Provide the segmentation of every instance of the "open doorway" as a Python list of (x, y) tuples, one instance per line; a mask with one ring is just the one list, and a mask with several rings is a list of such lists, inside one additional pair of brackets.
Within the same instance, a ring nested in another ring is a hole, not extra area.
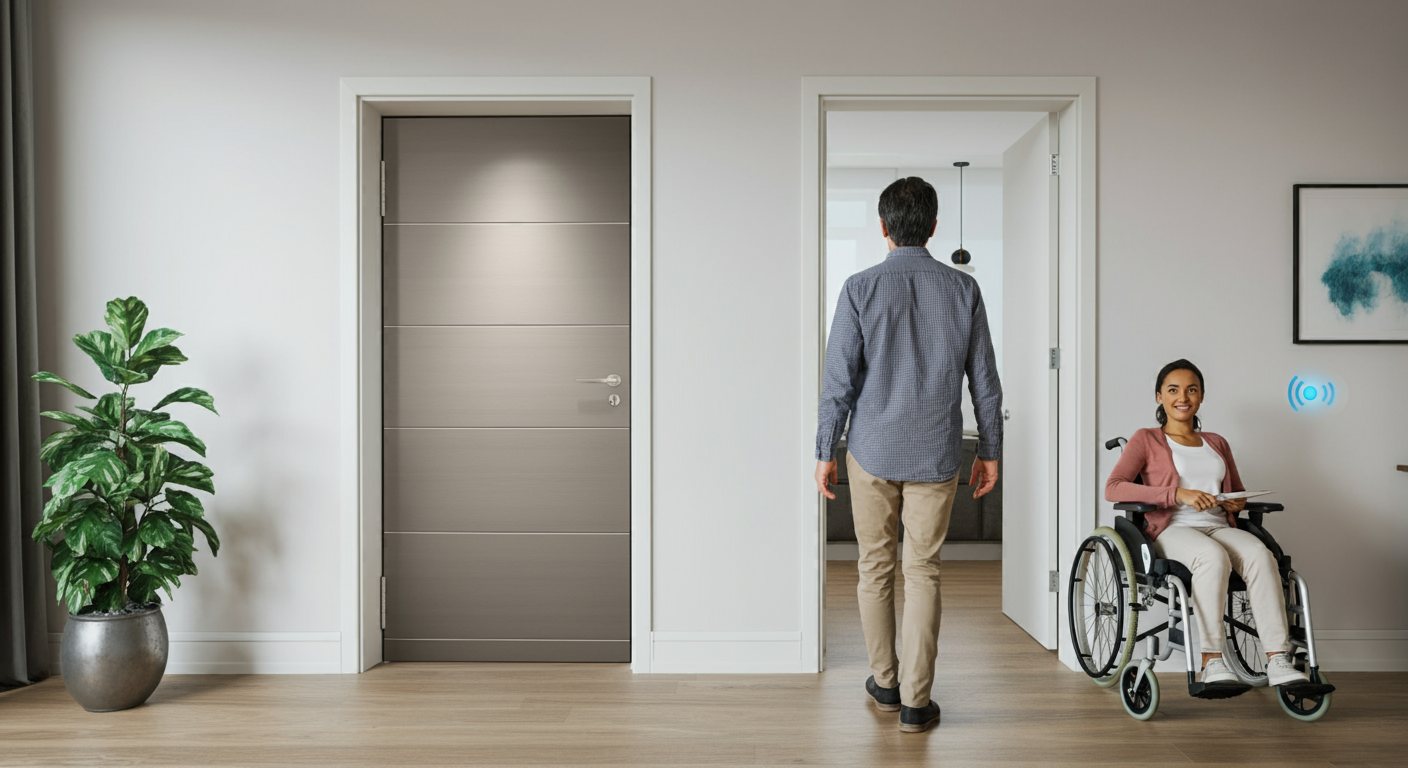
[[(1043, 111), (836, 111), (826, 116), (825, 311), (823, 349), (843, 283), (852, 275), (882, 262), (888, 249), (879, 232), (877, 201), (882, 190), (897, 178), (919, 176), (934, 186), (938, 196), (938, 224), (927, 248), (936, 260), (972, 276), (980, 285), (1004, 391), (1008, 434), (997, 487), (981, 499), (961, 490), (954, 501), (943, 560), (1002, 560), (1003, 611), (1045, 648), (1055, 648), (1055, 597), (1044, 585), (1054, 524), (1054, 433), (1055, 371), (1042, 363), (1056, 336), (1052, 291), (1056, 248), (1052, 212), (1059, 196), (1049, 165), (1055, 138), (1053, 116)], [(857, 557), (849, 484), (843, 471), (835, 500), (826, 501), (827, 561), (850, 561)], [(966, 388), (963, 393), (962, 483), (977, 454), (978, 427)], [(961, 247), (971, 254), (971, 262), (956, 265), (949, 256)], [(1012, 489), (1010, 504), (1004, 506), (1004, 485)], [(844, 466), (844, 438), (836, 456)]]
[[(952, 162), (968, 161), (964, 182), (964, 247), (974, 254), (972, 265), (984, 295), (997, 340), (1006, 411), (1001, 500), (966, 512), (967, 522), (955, 520), (944, 558), (1001, 557), (1004, 612), (1034, 640), (1074, 666), (1060, 610), (1061, 565), (1093, 522), (1096, 493), (1094, 399), (1095, 132), (1094, 78), (804, 77), (804, 191), (816, 206), (804, 208), (802, 401), (807, 444), (812, 445), (826, 334), (840, 281), (885, 256), (874, 206), (880, 190), (898, 176), (919, 175), (931, 181), (940, 193), (939, 229), (928, 248), (943, 263), (958, 245), (958, 173)], [(816, 599), (815, 613), (804, 599), (804, 668), (824, 669), (826, 557), (855, 557), (827, 529), (827, 508), (813, 484), (802, 507), (803, 576), (806, 595)], [(893, 148), (851, 143), (876, 121), (926, 140), (924, 147), (903, 146), (904, 136), (892, 136)], [(945, 145), (943, 139), (961, 140), (965, 131), (971, 143)], [(985, 197), (991, 209), (974, 211)], [(815, 626), (815, 646), (806, 640)], [(875, 232), (866, 237), (866, 218)]]

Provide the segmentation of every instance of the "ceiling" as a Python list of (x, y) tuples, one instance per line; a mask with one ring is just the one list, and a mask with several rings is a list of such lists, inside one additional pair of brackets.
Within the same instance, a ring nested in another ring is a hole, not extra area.
[(1048, 114), (1043, 112), (973, 112), (951, 111), (867, 112), (827, 112), (827, 166), (835, 168), (884, 167), (932, 168), (950, 166), (957, 161), (969, 161), (974, 168), (1000, 168), (1004, 151)]

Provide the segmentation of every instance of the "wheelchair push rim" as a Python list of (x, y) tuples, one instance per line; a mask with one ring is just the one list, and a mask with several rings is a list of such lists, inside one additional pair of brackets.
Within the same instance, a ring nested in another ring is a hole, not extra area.
[(1250, 600), (1246, 591), (1229, 591), (1227, 602), (1225, 627), (1226, 631), (1226, 650), (1224, 657), (1229, 667), (1244, 683), (1257, 687), (1267, 686), (1266, 656), (1256, 630), (1256, 622), (1251, 610)]
[(1118, 673), (1127, 664), (1132, 653), (1137, 625), (1136, 615), (1130, 608), (1130, 580), (1128, 575), (1133, 573), (1132, 561), (1123, 541), (1114, 530), (1102, 526), (1082, 543), (1075, 556), (1068, 584), (1068, 622), (1078, 661), (1085, 673), (1103, 687), (1113, 684)]

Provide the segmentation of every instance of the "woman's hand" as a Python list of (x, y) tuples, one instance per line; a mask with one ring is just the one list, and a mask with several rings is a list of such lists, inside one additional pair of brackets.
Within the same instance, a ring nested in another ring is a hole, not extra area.
[(1191, 506), (1200, 511), (1205, 511), (1213, 507), (1219, 505), (1214, 495), (1195, 490), (1179, 488), (1176, 493), (1176, 501), (1181, 504)]
[(1227, 512), (1234, 514), (1241, 512), (1246, 508), (1247, 503), (1247, 499), (1231, 499), (1220, 502), (1220, 506)]

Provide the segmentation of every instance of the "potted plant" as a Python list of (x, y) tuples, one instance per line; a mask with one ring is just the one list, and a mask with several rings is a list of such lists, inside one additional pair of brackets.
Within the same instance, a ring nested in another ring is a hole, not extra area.
[(94, 361), (103, 377), (119, 389), (98, 397), (51, 372), (36, 373), (34, 380), (57, 384), (94, 403), (77, 408), (84, 414), (50, 411), (41, 415), (72, 426), (49, 436), (41, 446), (41, 458), (53, 472), (46, 482), (52, 494), (32, 535), (50, 548), (58, 598), (69, 610), (61, 647), (62, 677), (71, 695), (88, 711), (113, 711), (137, 706), (149, 697), (163, 677), (169, 642), (158, 591), (170, 597), (181, 576), (198, 573), (193, 558), (197, 530), (204, 536), (213, 556), (220, 544), (197, 496), (177, 485), (214, 494), (211, 469), (167, 449), (179, 447), (204, 458), (205, 444), (163, 409), (177, 403), (192, 403), (216, 412), (210, 393), (185, 386), (165, 396), (150, 409), (141, 409), (129, 394), (130, 387), (150, 381), (162, 367), (188, 360), (172, 343), (183, 334), (165, 327), (143, 333), (149, 311), (141, 300), (131, 297), (107, 302), (107, 330), (74, 336), (73, 342)]

